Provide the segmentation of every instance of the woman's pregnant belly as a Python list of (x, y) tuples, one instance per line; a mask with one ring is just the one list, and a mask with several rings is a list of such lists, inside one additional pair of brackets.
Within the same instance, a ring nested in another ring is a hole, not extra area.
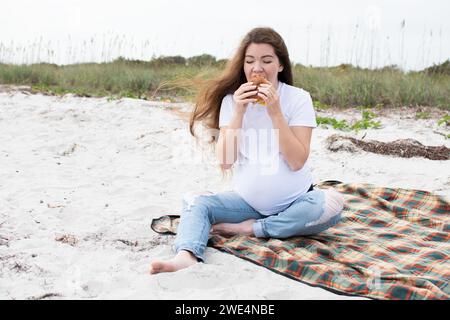
[(279, 161), (275, 161), (275, 165), (267, 165), (243, 163), (238, 163), (234, 169), (234, 186), (236, 191), (249, 205), (262, 214), (267, 215), (275, 214), (285, 209), (302, 194), (308, 190), (312, 182), (312, 178), (309, 167), (307, 163), (298, 171), (292, 171), (281, 157), (278, 157)]

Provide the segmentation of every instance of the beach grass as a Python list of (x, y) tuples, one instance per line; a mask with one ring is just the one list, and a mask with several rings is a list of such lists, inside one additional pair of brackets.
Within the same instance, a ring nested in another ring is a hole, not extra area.
[[(186, 59), (179, 56), (153, 58), (149, 61), (131, 60), (120, 58), (108, 63), (85, 63), (60, 66), (46, 63), (23, 65), (0, 64), (0, 84), (29, 85), (35, 90), (55, 94), (73, 93), (78, 95), (99, 97), (103, 96), (115, 98), (125, 97), (157, 100), (162, 99), (174, 101), (193, 101), (196, 91), (192, 79), (206, 80), (218, 75), (225, 66), (226, 60), (218, 61), (210, 55), (202, 55)], [(308, 67), (297, 64), (293, 65), (294, 85), (310, 92), (316, 106), (323, 108), (332, 107), (342, 108), (371, 107), (432, 106), (450, 111), (450, 72), (449, 59), (445, 63), (431, 67), (421, 71), (404, 72), (395, 66), (385, 67), (381, 69), (365, 69), (346, 64), (333, 67)]]

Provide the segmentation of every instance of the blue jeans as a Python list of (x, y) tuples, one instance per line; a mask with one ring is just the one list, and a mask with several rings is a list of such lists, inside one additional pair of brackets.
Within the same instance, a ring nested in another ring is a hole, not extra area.
[(251, 219), (257, 219), (253, 226), (254, 237), (270, 237), (282, 239), (294, 236), (300, 236), (316, 234), (333, 226), (339, 222), (341, 214), (335, 216), (328, 221), (317, 224), (312, 223), (320, 218), (324, 211), (325, 198), (322, 190), (316, 189), (302, 195), (293, 202), (284, 210), (276, 214), (268, 216), (262, 215), (245, 202), (236, 192), (232, 191), (212, 194), (192, 196), (190, 201), (185, 197), (183, 201), (183, 208), (174, 245), (174, 251), (187, 250), (194, 254), (199, 260), (204, 261), (204, 253), (209, 237), (210, 230), (213, 225), (219, 223), (237, 223)]

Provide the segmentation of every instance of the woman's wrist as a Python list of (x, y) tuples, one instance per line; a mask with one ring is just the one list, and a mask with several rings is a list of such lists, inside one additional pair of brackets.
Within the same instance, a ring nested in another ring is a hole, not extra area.
[(235, 111), (245, 112), (247, 106), (245, 105), (247, 104), (243, 104), (238, 102), (235, 105)]
[(242, 109), (236, 108), (234, 111), (235, 116), (239, 117), (243, 117), (246, 111), (246, 109)]

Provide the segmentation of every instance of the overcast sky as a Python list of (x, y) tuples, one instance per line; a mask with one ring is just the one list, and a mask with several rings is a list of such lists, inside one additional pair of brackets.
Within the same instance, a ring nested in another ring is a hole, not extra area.
[(450, 0), (383, 0), (379, 1), (357, 0), (299, 0), (295, 1), (279, 0), (231, 0), (219, 2), (208, 0), (126, 0), (2, 0), (0, 10), (0, 59), (4, 62), (26, 63), (40, 61), (63, 63), (110, 60), (120, 55), (130, 58), (145, 59), (161, 55), (181, 55), (186, 57), (207, 53), (220, 58), (229, 58), (246, 32), (257, 26), (270, 26), (279, 32), (285, 40), (292, 60), (298, 63), (316, 65), (334, 65), (342, 63), (351, 63), (369, 67), (397, 64), (407, 69), (418, 69), (450, 58)]

